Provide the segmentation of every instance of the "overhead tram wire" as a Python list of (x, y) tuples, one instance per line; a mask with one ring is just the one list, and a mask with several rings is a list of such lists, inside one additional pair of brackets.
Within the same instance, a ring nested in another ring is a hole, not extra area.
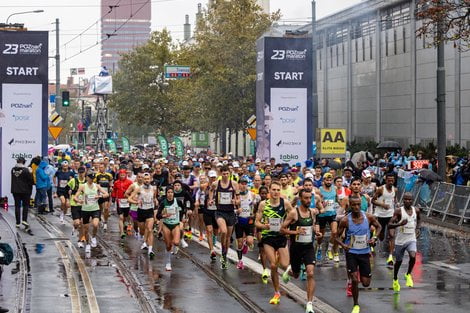
[[(97, 5), (92, 4), (88, 5), (41, 5), (41, 7), (46, 8), (84, 8), (101, 7), (101, 5)], [(0, 8), (32, 8), (32, 7), (36, 8), (38, 6), (28, 5), (0, 5)], [(168, 2), (185, 1), (183, 0), (152, 0), (151, 3), (161, 3)], [(134, 2), (136, 3), (123, 4), (120, 6), (129, 6), (142, 4), (147, 2)]]

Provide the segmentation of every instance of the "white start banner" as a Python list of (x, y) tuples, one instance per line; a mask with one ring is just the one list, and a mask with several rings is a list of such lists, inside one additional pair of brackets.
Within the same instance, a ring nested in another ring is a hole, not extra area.
[(0, 135), (1, 147), (0, 154), (1, 170), (0, 197), (8, 196), (9, 204), (13, 204), (11, 189), (11, 171), (19, 157), (24, 157), (28, 166), (33, 157), (47, 155), (48, 101), (47, 89), (48, 79), (48, 32), (4, 32), (0, 31), (0, 96), (1, 112)]
[(271, 88), (271, 118), (275, 127), (271, 127), (271, 146), (270, 155), (281, 161), (292, 165), (298, 162), (304, 162), (307, 158), (307, 148), (308, 143), (307, 138), (307, 88)]

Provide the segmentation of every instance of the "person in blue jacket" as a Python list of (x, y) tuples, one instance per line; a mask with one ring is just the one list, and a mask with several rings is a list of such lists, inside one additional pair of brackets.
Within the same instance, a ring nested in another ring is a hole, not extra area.
[(49, 175), (45, 171), (46, 167), (50, 164), (44, 160), (40, 162), (40, 163), (36, 171), (36, 188), (38, 195), (37, 199), (38, 203), (38, 214), (44, 214), (47, 203), (46, 201), (47, 197), (47, 191), (52, 187)]

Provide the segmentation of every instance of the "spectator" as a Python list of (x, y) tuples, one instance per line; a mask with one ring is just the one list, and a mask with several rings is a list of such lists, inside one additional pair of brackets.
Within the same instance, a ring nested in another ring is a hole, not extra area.
[(22, 156), (17, 159), (17, 164), (12, 168), (11, 173), (11, 192), (14, 198), (15, 206), (16, 227), (19, 228), (22, 223), (26, 228), (29, 228), (29, 225), (27, 221), (28, 216), (29, 204), (32, 191), (33, 182), (33, 178), (31, 169), (25, 166), (25, 160)]
[(45, 170), (48, 165), (48, 163), (44, 160), (40, 162), (39, 166), (36, 171), (36, 189), (38, 194), (37, 201), (38, 201), (37, 205), (39, 214), (43, 214), (45, 213), (47, 193), (48, 189), (52, 186), (50, 178), (46, 173)]

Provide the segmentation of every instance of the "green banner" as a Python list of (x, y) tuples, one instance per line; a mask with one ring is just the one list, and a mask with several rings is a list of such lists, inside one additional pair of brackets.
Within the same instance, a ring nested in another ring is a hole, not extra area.
[(255, 155), (256, 151), (255, 148), (256, 150), (256, 141), (252, 140), (250, 140), (250, 153), (251, 155)]
[(193, 147), (203, 148), (207, 148), (209, 145), (209, 136), (208, 132), (194, 132), (196, 133), (192, 133), (192, 138), (191, 142)]
[(162, 151), (162, 157), (166, 158), (168, 155), (168, 143), (166, 139), (163, 135), (158, 135), (157, 137), (159, 144), (160, 148)]
[(181, 138), (177, 136), (175, 136), (173, 141), (174, 141), (176, 148), (176, 155), (180, 158), (182, 158), (184, 154), (184, 146), (183, 142)]
[(130, 151), (130, 146), (129, 139), (126, 137), (122, 137), (122, 144), (123, 148), (122, 148), (124, 153), (129, 153)]
[(117, 149), (115, 141), (111, 139), (107, 139), (107, 141), (106, 141), (108, 145), (110, 151), (114, 153), (118, 152), (117, 151)]

